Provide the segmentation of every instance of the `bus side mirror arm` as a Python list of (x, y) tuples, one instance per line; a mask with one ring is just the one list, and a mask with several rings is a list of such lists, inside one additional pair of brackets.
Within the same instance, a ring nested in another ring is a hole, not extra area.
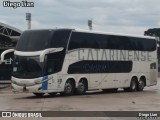
[(1, 55), (0, 65), (2, 62), (4, 62), (4, 56), (8, 53), (16, 51), (13, 49), (9, 49), (4, 51), (3, 51)]
[(62, 48), (50, 48), (45, 50), (41, 52), (40, 57), (40, 62), (44, 62), (44, 58), (46, 54), (57, 52), (59, 52), (63, 50), (65, 48), (60, 47)]

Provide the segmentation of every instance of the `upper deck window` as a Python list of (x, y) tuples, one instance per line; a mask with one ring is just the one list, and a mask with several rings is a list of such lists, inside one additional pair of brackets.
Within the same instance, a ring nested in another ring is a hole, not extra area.
[(71, 50), (81, 48), (86, 48), (103, 49), (108, 49), (123, 50), (127, 50), (144, 51), (152, 51), (156, 50), (156, 40), (147, 38), (134, 37), (126, 36), (113, 35), (105, 34), (107, 35), (101, 34), (88, 33), (78, 32), (73, 32), (71, 38), (69, 45), (68, 50)]
[(20, 38), (17, 44), (16, 49), (16, 50), (21, 51), (25, 51), (29, 52), (34, 51), (39, 51), (49, 48), (55, 48), (62, 47), (66, 48), (68, 41), (68, 40), (71, 30), (30, 30), (32, 31), (27, 31), (23, 32), (23, 33)]

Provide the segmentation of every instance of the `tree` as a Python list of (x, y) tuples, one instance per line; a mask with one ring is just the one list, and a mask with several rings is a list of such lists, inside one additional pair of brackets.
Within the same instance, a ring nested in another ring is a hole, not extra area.
[(143, 35), (150, 36), (160, 37), (160, 28), (154, 28), (153, 29), (149, 29), (143, 33), (145, 34)]
[(160, 28), (151, 28), (153, 29), (149, 29), (146, 31), (144, 33), (145, 36), (149, 36), (158, 37), (158, 39), (157, 43), (160, 47)]

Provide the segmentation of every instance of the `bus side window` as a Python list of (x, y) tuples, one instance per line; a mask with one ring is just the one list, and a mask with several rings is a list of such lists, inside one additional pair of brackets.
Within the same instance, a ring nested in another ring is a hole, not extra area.
[(48, 60), (47, 63), (47, 69), (46, 70), (47, 74), (51, 74), (55, 72), (55, 67), (56, 63), (55, 65), (56, 61), (54, 60)]

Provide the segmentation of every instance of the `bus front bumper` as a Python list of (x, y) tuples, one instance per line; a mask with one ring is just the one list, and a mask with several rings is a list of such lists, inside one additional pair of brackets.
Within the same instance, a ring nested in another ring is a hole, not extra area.
[(23, 85), (25, 86), (20, 86), (12, 83), (11, 85), (13, 89), (13, 91), (22, 92), (30, 92), (34, 93), (33, 92), (39, 93), (43, 93), (46, 91), (42, 90), (42, 84), (37, 84), (33, 86), (27, 86)]

